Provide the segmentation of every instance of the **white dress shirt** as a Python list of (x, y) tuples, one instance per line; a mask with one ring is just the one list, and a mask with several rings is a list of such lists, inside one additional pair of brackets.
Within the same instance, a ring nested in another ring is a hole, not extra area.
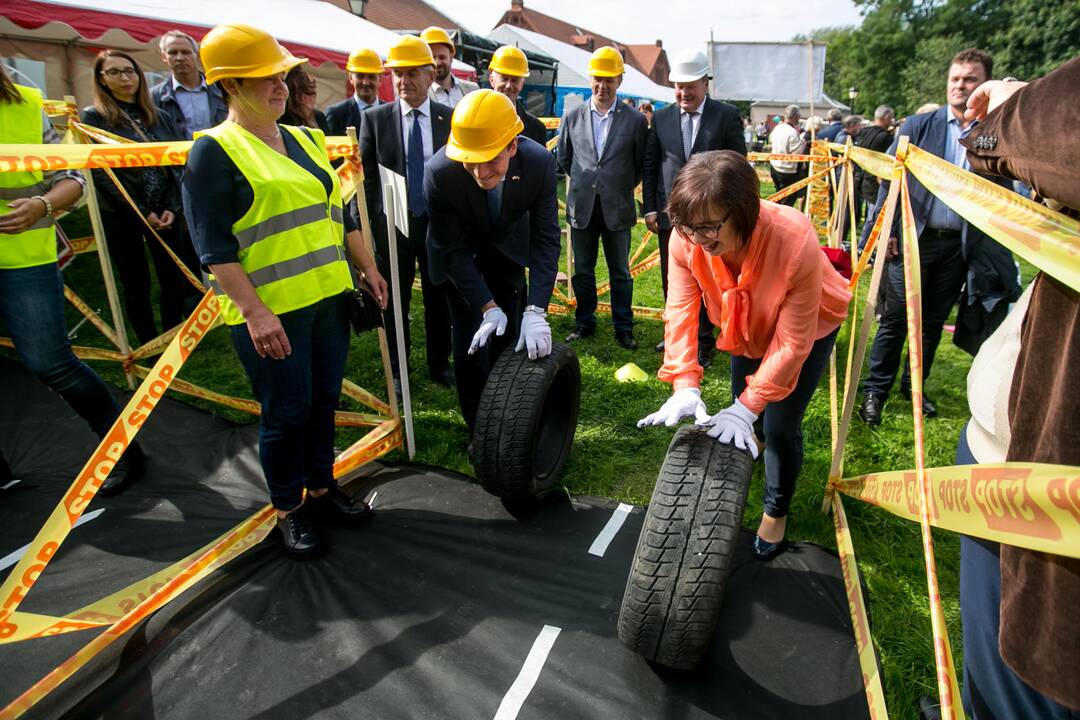
[[(425, 99), (423, 103), (417, 108), (421, 114), (419, 119), (423, 144), (423, 152), (424, 162), (428, 161), (433, 153), (433, 143), (430, 107), (431, 103), (429, 99)], [(404, 154), (407, 163), (409, 151), (409, 140), (412, 129), (413, 118), (408, 114), (414, 109), (407, 102), (399, 99), (401, 115), (401, 126)]]

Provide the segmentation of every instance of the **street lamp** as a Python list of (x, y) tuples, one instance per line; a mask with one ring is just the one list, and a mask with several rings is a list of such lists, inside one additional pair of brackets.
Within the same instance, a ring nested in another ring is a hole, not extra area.
[(364, 17), (365, 9), (366, 11), (367, 0), (349, 0), (349, 4), (351, 12), (360, 17)]
[(859, 93), (857, 88), (855, 86), (851, 86), (848, 92), (848, 96), (850, 101), (851, 109), (852, 114), (855, 114), (855, 101)]

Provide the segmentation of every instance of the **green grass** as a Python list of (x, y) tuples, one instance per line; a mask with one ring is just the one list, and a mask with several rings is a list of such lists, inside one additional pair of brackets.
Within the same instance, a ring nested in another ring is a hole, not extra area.
[[(574, 449), (564, 476), (565, 487), (572, 494), (597, 496), (646, 505), (673, 431), (664, 428), (636, 429), (636, 421), (659, 406), (670, 394), (670, 387), (654, 379), (662, 358), (652, 347), (663, 337), (660, 320), (639, 320), (635, 331), (642, 348), (632, 353), (615, 345), (609, 318), (601, 317), (596, 335), (576, 345), (582, 368), (581, 408)], [(936, 695), (931, 631), (919, 526), (849, 498), (845, 503), (861, 572), (869, 591), (874, 637), (880, 652), (888, 704), (895, 717), (915, 717), (919, 695)], [(804, 425), (806, 460), (789, 517), (788, 537), (836, 548), (831, 518), (819, 512), (830, 459), (827, 377), (810, 405)], [(422, 370), (412, 376), (416, 434), (419, 439), (416, 460), (471, 474), (466, 454), (467, 432), (457, 407), (456, 394), (431, 382)], [(971, 360), (944, 335), (927, 388), (938, 404), (940, 415), (926, 424), (927, 465), (952, 465), (958, 434), (968, 416), (965, 378)], [(848, 442), (845, 476), (915, 467), (910, 404), (894, 396), (886, 407), (883, 424), (872, 430), (855, 419)], [(249, 387), (225, 332), (217, 329), (204, 341), (180, 374), (185, 379), (228, 394), (251, 396)], [(954, 534), (934, 531), (940, 585), (955, 659), (961, 659), (958, 595), (958, 539)], [(383, 378), (374, 334), (354, 339), (346, 376), (382, 396)], [(96, 308), (107, 308), (95, 256), (81, 256), (67, 273), (71, 284)], [(727, 357), (719, 353), (713, 366), (706, 371), (702, 391), (710, 409), (715, 412), (727, 404), (730, 393)], [(634, 304), (662, 307), (658, 269), (636, 279)], [(413, 301), (414, 368), (425, 368), (421, 298), (417, 292)], [(762, 500), (762, 465), (757, 464), (745, 521), (746, 527), (757, 527)], [(651, 378), (640, 384), (617, 383), (613, 373), (626, 362), (636, 362)], [(553, 335), (560, 339), (573, 329), (572, 315), (551, 315)], [(838, 376), (842, 384), (848, 337), (846, 325), (838, 339)], [(251, 416), (203, 403), (193, 403), (240, 422), (254, 422)], [(92, 327), (83, 326), (76, 343), (107, 346)], [(123, 377), (115, 363), (94, 363), (111, 382), (123, 385)], [(341, 429), (336, 442), (343, 447), (361, 437), (363, 430)], [(72, 237), (85, 233), (85, 222), (77, 215), (67, 222)], [(603, 260), (598, 263), (598, 278), (607, 278)], [(1032, 278), (1033, 268), (1024, 265), (1024, 280)], [(763, 194), (771, 193), (771, 184), (763, 184)], [(69, 324), (79, 321), (70, 310)], [(635, 246), (643, 231), (635, 229)]]

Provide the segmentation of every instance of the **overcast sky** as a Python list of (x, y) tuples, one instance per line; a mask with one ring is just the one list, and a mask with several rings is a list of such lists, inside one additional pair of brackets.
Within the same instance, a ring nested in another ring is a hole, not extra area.
[[(629, 44), (642, 44), (662, 40), (670, 58), (685, 47), (703, 48), (711, 29), (716, 40), (731, 41), (785, 41), (819, 27), (860, 24), (861, 18), (852, 0), (746, 0), (731, 2), (712, 0), (525, 0), (525, 6)], [(428, 0), (435, 6), (474, 32), (485, 36), (511, 4), (509, 0)]]

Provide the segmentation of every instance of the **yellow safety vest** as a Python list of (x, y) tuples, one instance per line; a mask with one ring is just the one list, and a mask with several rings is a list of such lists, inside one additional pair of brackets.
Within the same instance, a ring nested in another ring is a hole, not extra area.
[[(57, 252), (54, 217), (46, 215), (28, 230), (14, 235), (0, 234), (0, 269), (13, 269), (33, 267), (56, 262)], [(42, 116), (43, 104), (41, 92), (36, 89), (15, 85), (24, 102), (0, 102), (0, 142), (14, 144), (29, 144), (40, 145), (43, 139), (42, 128)], [(0, 215), (10, 212), (9, 201), (45, 194), (42, 171), (19, 172), (0, 172)]]
[[(329, 175), (334, 186), (328, 198), (322, 181), (288, 158), (277, 152), (234, 122), (228, 121), (194, 135), (209, 135), (218, 142), (254, 189), (254, 201), (250, 209), (232, 225), (232, 231), (240, 246), (238, 259), (260, 298), (273, 313), (280, 314), (306, 307), (352, 288), (353, 283), (343, 242), (343, 213), (339, 179), (327, 159), (324, 134), (315, 128), (310, 131), (315, 142), (300, 128), (282, 125), (283, 131), (290, 133), (313, 161)], [(211, 285), (218, 294), (223, 320), (229, 325), (242, 324), (244, 319), (238, 308), (223, 292), (211, 275)]]

